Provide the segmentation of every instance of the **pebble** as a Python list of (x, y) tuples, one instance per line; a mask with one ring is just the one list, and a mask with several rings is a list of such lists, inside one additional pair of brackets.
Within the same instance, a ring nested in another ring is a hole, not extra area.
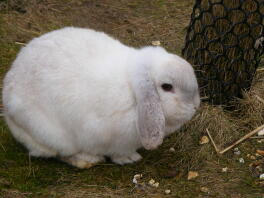
[(241, 163), (245, 163), (245, 160), (243, 158), (239, 158), (239, 162)]
[(148, 183), (150, 186), (158, 188), (156, 187), (159, 187), (159, 182), (155, 182), (154, 178), (153, 180), (152, 178)]
[(171, 152), (175, 152), (175, 150), (172, 146), (169, 150)]
[(165, 190), (165, 194), (170, 194), (171, 192), (171, 190), (167, 189)]
[(154, 178), (153, 180), (152, 178), (148, 183), (151, 185), (153, 185), (155, 182)]
[(157, 182), (152, 185), (152, 186), (158, 188), (159, 186), (159, 182)]
[(259, 178), (262, 180), (264, 180), (264, 173), (260, 175)]
[(251, 160), (256, 160), (256, 157), (252, 155), (250, 157)]
[(238, 148), (234, 148), (234, 154), (236, 155), (240, 155), (241, 153), (241, 152)]
[(227, 166), (226, 168), (225, 166), (223, 169), (222, 167), (222, 172), (227, 172), (228, 170)]
[(247, 153), (247, 157), (252, 160), (256, 160), (256, 157), (254, 155), (248, 154)]
[(138, 182), (136, 178), (133, 178), (132, 182), (135, 184), (139, 183)]
[(141, 174), (137, 174), (133, 176), (135, 177), (133, 178), (139, 179), (143, 177), (143, 175)]
[(134, 175), (132, 182), (135, 184), (139, 183), (138, 182), (138, 179), (142, 178), (144, 176), (141, 174), (138, 174)]

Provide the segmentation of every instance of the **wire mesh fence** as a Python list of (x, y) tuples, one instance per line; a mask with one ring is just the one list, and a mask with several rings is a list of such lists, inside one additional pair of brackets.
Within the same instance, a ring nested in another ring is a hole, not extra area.
[(235, 97), (242, 97), (243, 90), (250, 88), (251, 83), (263, 53), (264, 32), (263, 28), (264, 20), (264, 0), (196, 0), (191, 16), (191, 20), (187, 30), (184, 49), (182, 51), (183, 55), (188, 61), (194, 65), (201, 90), (201, 95), (213, 104), (227, 104)]

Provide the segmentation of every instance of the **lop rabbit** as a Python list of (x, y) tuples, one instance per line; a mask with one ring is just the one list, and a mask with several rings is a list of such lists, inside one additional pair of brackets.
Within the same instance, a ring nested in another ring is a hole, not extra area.
[(28, 149), (31, 156), (42, 157), (57, 157), (66, 162), (79, 168), (88, 168), (101, 161), (107, 156), (114, 162), (118, 164), (134, 163), (142, 158), (136, 151), (141, 147), (148, 149), (156, 149), (162, 142), (164, 137), (174, 132), (193, 116), (200, 103), (197, 81), (192, 66), (179, 56), (169, 53), (161, 47), (145, 47), (137, 49), (125, 45), (104, 33), (82, 28), (67, 27), (62, 29), (50, 32), (32, 40), (20, 51), (11, 68), (5, 76), (3, 90), (3, 99), (5, 119), (14, 137)]

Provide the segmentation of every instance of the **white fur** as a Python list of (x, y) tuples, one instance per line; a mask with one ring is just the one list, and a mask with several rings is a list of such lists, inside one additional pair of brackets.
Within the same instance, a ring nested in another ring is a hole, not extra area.
[[(15, 138), (27, 147), (31, 155), (46, 157), (59, 156), (63, 157), (68, 156), (86, 156), (84, 160), (94, 163), (101, 160), (103, 156), (110, 156), (114, 162), (121, 164), (134, 162), (142, 158), (135, 151), (142, 146), (137, 120), (138, 116), (137, 99), (135, 93), (139, 89), (135, 84), (141, 85), (144, 81), (140, 79), (139, 70), (144, 67), (152, 79), (162, 108), (166, 123), (164, 132), (166, 136), (173, 132), (191, 118), (199, 104), (199, 96), (197, 82), (192, 67), (180, 57), (170, 54), (160, 47), (149, 47), (138, 49), (129, 47), (103, 33), (87, 29), (69, 27), (48, 33), (38, 38), (33, 39), (28, 45), (21, 50), (4, 80), (3, 95), (4, 110), (6, 120)], [(161, 87), (163, 82), (172, 83), (175, 88), (175, 93), (164, 92)], [(163, 138), (161, 133), (161, 140), (150, 148), (155, 148), (161, 143)]]

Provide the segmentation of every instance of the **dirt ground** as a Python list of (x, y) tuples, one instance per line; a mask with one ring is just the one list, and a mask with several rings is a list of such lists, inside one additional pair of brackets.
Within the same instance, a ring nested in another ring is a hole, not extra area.
[[(257, 139), (251, 139), (238, 146), (239, 155), (232, 150), (223, 155), (218, 155), (210, 142), (203, 145), (198, 144), (201, 137), (206, 134), (206, 128), (210, 131), (218, 146), (222, 148), (230, 144), (247, 132), (262, 124), (264, 119), (264, 103), (256, 99), (256, 94), (263, 99), (264, 93), (264, 73), (259, 72), (254, 81), (254, 86), (251, 91), (245, 94), (245, 99), (239, 102), (239, 112), (227, 112), (221, 107), (214, 107), (204, 103), (192, 121), (188, 123), (178, 132), (166, 139), (161, 147), (154, 151), (139, 150), (144, 159), (137, 163), (131, 165), (119, 166), (109, 162), (103, 163), (87, 170), (79, 170), (54, 159), (45, 159), (29, 158), (25, 149), (13, 139), (2, 117), (0, 117), (0, 197), (7, 198), (43, 197), (60, 198), (111, 197), (164, 197), (187, 198), (204, 197), (227, 198), (264, 198), (264, 182), (258, 178), (264, 167), (264, 158), (255, 154), (257, 149), (264, 149), (264, 143)], [(106, 32), (122, 41), (124, 43), (136, 47), (151, 45), (152, 41), (160, 41), (162, 46), (171, 52), (179, 55), (183, 46), (187, 26), (189, 22), (194, 0), (149, 0), (144, 1), (136, 0), (109, 0), (105, 1), (93, 0), (0, 0), (0, 87), (4, 75), (10, 66), (20, 48), (33, 38), (52, 30), (67, 26), (87, 27)], [(131, 182), (135, 174), (144, 174), (137, 186)], [(190, 170), (198, 172), (199, 176), (191, 180), (186, 179)], [(151, 178), (160, 183), (158, 188), (147, 185)], [(168, 194), (164, 193), (168, 188), (172, 192)], [(244, 159), (244, 163), (239, 162), (240, 157)], [(227, 167), (227, 171), (222, 170)]]

